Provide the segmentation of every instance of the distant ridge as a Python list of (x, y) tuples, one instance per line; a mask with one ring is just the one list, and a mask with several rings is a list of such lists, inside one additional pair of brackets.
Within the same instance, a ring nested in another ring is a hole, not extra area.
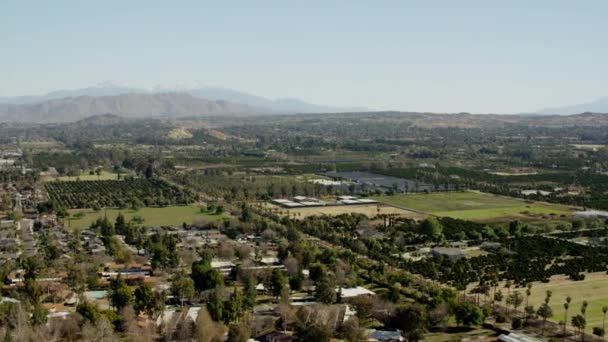
[(547, 108), (537, 111), (537, 114), (548, 114), (565, 115), (585, 113), (608, 113), (608, 97), (604, 97), (596, 100), (584, 103), (560, 107)]
[(351, 112), (366, 111), (366, 108), (356, 107), (336, 107), (313, 104), (294, 98), (283, 98), (274, 100), (259, 96), (231, 89), (215, 87), (156, 87), (149, 89), (135, 88), (119, 82), (105, 81), (94, 86), (78, 89), (53, 91), (43, 95), (35, 96), (0, 97), (0, 104), (31, 104), (70, 97), (89, 96), (93, 97), (106, 96), (113, 96), (129, 94), (146, 94), (151, 95), (165, 93), (184, 93), (207, 100), (235, 102), (252, 107), (267, 113), (285, 114), (308, 113)]
[(251, 106), (220, 100), (216, 101), (203, 99), (184, 93), (136, 94), (130, 93), (120, 95), (95, 97), (89, 96), (68, 97), (29, 104), (0, 104), (0, 121), (47, 123), (58, 122), (73, 122), (92, 116), (103, 114), (111, 114), (127, 118), (174, 117), (197, 116), (232, 115), (248, 115), (264, 112)]

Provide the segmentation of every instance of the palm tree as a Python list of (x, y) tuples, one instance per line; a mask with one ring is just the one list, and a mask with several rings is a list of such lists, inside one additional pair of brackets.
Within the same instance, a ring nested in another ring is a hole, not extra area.
[[(504, 287), (507, 289), (507, 298), (511, 297), (510, 296), (510, 288), (512, 287), (512, 283), (511, 280), (507, 280)], [(506, 305), (507, 312), (506, 313), (508, 318), (509, 314), (509, 303), (507, 300)]]
[(572, 325), (578, 329), (581, 335), (581, 342), (584, 338), (584, 330), (586, 325), (586, 321), (584, 317), (582, 315), (578, 314), (572, 318)]
[[(525, 307), (528, 307), (529, 303), (529, 298), (531, 295), (532, 283), (527, 283), (526, 296), (526, 302)], [(527, 311), (525, 314), (525, 319), (527, 322), (528, 316)]]
[[(587, 323), (586, 322), (586, 312), (588, 304), (588, 303), (585, 299), (582, 303), (581, 309), (581, 313), (583, 318), (583, 322)], [(581, 341), (584, 341), (584, 325), (583, 325), (581, 333)]]
[[(605, 332), (605, 325), (606, 315), (608, 312), (608, 306), (604, 306), (602, 307), (603, 317), (603, 324), (602, 328)], [(605, 338), (603, 335), (603, 340), (605, 340)]]
[(544, 335), (544, 331), (545, 325), (547, 318), (551, 318), (553, 314), (549, 304), (552, 294), (552, 293), (551, 289), (546, 291), (546, 296), (544, 301), (544, 305), (542, 305), (539, 309), (539, 314), (543, 319), (541, 331), (541, 335)]
[(564, 339), (566, 335), (566, 328), (568, 320), (568, 312), (570, 304), (570, 303), (572, 299), (570, 296), (567, 296), (566, 301), (564, 304), (565, 314), (563, 331), (563, 335)]

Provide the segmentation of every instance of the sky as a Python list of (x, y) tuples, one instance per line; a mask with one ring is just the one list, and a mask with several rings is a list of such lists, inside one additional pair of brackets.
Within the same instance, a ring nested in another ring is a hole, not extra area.
[(0, 0), (0, 96), (40, 94), (55, 90), (87, 87), (106, 80), (119, 81), (136, 87), (152, 87), (156, 85), (192, 84), (230, 88), (270, 98), (292, 97), (319, 104), (341, 106), (362, 106), (367, 108), (437, 112), (514, 113), (534, 111), (543, 108), (584, 102), (608, 96), (608, 20), (608, 1), (517, 1), (382, 1), (314, 1), (201, 1), (108, 0), (94, 1)]

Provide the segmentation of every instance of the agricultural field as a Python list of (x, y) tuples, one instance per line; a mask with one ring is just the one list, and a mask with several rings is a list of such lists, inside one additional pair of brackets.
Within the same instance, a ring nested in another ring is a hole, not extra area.
[[(608, 275), (604, 272), (586, 274), (585, 280), (579, 281), (573, 281), (564, 276), (553, 276), (550, 283), (534, 282), (530, 299), (530, 304), (537, 308), (544, 302), (546, 291), (551, 289), (552, 295), (549, 305), (552, 307), (554, 315), (552, 320), (556, 322), (563, 321), (565, 312), (563, 306), (567, 296), (571, 296), (572, 300), (568, 314), (568, 324), (571, 329), (571, 317), (579, 313), (583, 300), (587, 300), (588, 304), (586, 318), (587, 320), (586, 331), (591, 333), (594, 326), (602, 326), (602, 322), (603, 316), (602, 307), (608, 304)], [(520, 288), (511, 291), (521, 291), (525, 299), (525, 288)], [(506, 293), (504, 288), (502, 293)]]
[(320, 207), (308, 207), (287, 209), (270, 204), (267, 205), (270, 207), (275, 208), (281, 212), (286, 213), (288, 212), (292, 217), (301, 218), (318, 215), (326, 215), (335, 216), (343, 214), (356, 213), (363, 214), (371, 218), (380, 215), (398, 215), (403, 217), (407, 217), (415, 219), (422, 219), (427, 216), (411, 211), (380, 204), (358, 205), (340, 205)]
[[(145, 226), (180, 226), (185, 222), (190, 225), (198, 220), (202, 222), (216, 222), (227, 216), (224, 214), (201, 213), (198, 205), (188, 205), (186, 206), (174, 206), (159, 208), (142, 208), (138, 210), (126, 209), (103, 209), (97, 212), (89, 209), (83, 209), (69, 210), (71, 217), (68, 221), (69, 228), (76, 228), (85, 229), (89, 227), (92, 222), (99, 218), (107, 215), (108, 219), (113, 223), (118, 213), (122, 213), (128, 221), (136, 216), (143, 217)], [(78, 218), (73, 217), (81, 213), (82, 217)]]
[(71, 209), (121, 207), (133, 206), (137, 207), (158, 205), (159, 206), (178, 204), (188, 204), (194, 201), (194, 195), (189, 191), (181, 189), (163, 180), (157, 179), (134, 179), (121, 181), (116, 180), (70, 181), (64, 182), (58, 181), (45, 183), (45, 187), (49, 195), (49, 199), (62, 207)]
[(547, 221), (564, 220), (575, 208), (561, 205), (526, 201), (519, 199), (476, 192), (451, 192), (447, 193), (414, 194), (374, 197), (377, 201), (430, 214), (480, 222), (505, 222), (517, 219), (524, 221)]
[[(99, 174), (101, 175), (93, 174), (92, 175), (88, 172), (83, 172), (78, 176), (59, 176), (55, 177), (51, 176), (45, 176), (42, 180), (46, 182), (53, 181), (84, 181), (107, 180), (118, 180), (118, 173), (103, 171)], [(121, 174), (121, 178), (122, 177), (129, 175), (125, 173), (126, 174)]]

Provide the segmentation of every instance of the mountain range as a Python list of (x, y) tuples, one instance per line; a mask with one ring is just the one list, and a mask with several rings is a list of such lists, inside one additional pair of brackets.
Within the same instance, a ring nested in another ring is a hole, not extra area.
[[(271, 114), (322, 113), (363, 112), (370, 109), (357, 107), (336, 107), (314, 104), (293, 98), (271, 99), (231, 89), (212, 87), (156, 87), (149, 89), (132, 87), (114, 82), (103, 82), (94, 86), (77, 89), (53, 91), (43, 95), (8, 97), (0, 97), (0, 122), (28, 122), (43, 123), (76, 121), (93, 115), (114, 114), (129, 118), (166, 117), (241, 115)], [(581, 104), (560, 107), (548, 108), (527, 114), (554, 115), (565, 115), (589, 112), (596, 113), (608, 113), (608, 97)]]
[(230, 89), (212, 87), (178, 88), (166, 88), (158, 87), (151, 89), (136, 88), (110, 82), (104, 82), (95, 86), (78, 89), (53, 91), (43, 95), (34, 96), (0, 97), (0, 121), (35, 122), (65, 122), (78, 120), (88, 116), (109, 113), (129, 117), (146, 117), (165, 116), (169, 117), (227, 115), (280, 114), (345, 112), (367, 110), (363, 108), (351, 108), (335, 107), (313, 104), (294, 98), (271, 99)]
[(215, 101), (199, 98), (186, 93), (169, 93), (147, 94), (128, 93), (114, 96), (81, 96), (47, 100), (41, 102), (21, 104), (0, 104), (0, 121), (45, 123), (60, 122), (70, 122), (79, 120), (90, 116), (104, 114), (112, 114), (130, 118), (171, 117), (201, 116), (238, 115), (252, 115), (261, 111), (243, 104), (220, 100)]
[(565, 115), (582, 113), (586, 112), (599, 113), (608, 113), (608, 97), (604, 97), (596, 100), (580, 104), (570, 105), (561, 107), (547, 108), (541, 110), (536, 113), (538, 114), (550, 114)]

